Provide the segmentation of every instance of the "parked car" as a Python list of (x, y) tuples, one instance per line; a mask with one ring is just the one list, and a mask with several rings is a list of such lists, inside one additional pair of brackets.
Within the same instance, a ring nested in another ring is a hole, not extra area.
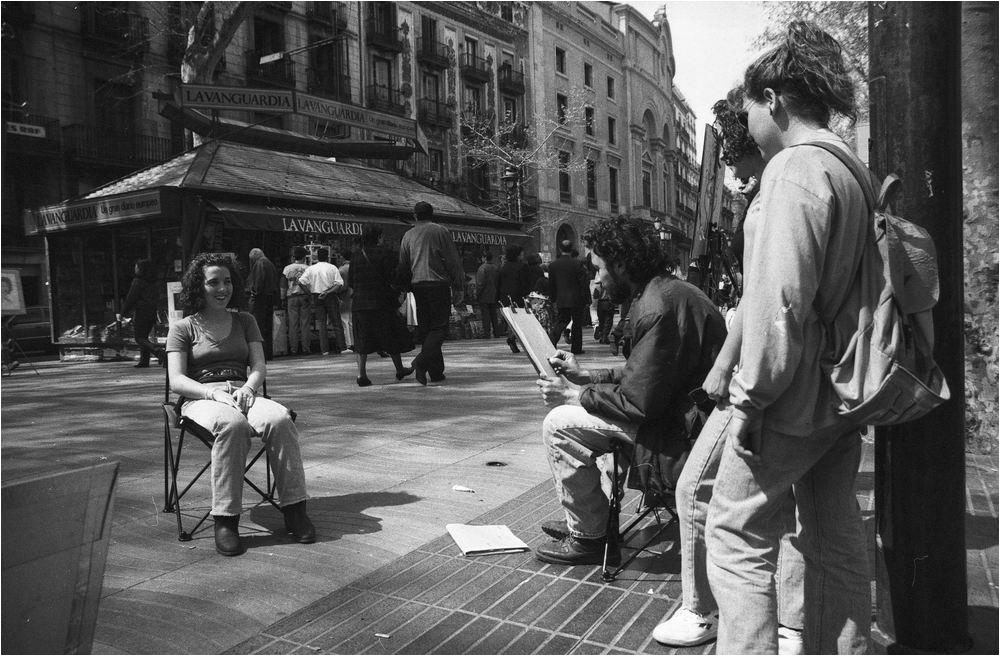
[[(4, 334), (4, 339), (11, 338), (17, 340), (17, 346), (27, 354), (51, 354), (57, 352), (57, 346), (52, 343), (50, 312), (48, 306), (28, 306), (24, 315), (17, 315), (4, 321), (8, 328)], [(11, 345), (15, 359), (19, 354), (17, 348)]]

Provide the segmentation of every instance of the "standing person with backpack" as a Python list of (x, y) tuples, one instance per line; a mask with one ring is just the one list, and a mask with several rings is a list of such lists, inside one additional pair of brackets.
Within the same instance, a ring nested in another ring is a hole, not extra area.
[(807, 143), (824, 141), (848, 154), (851, 149), (827, 126), (833, 113), (855, 118), (854, 90), (838, 42), (814, 25), (797, 20), (790, 25), (784, 40), (748, 67), (744, 82), (749, 130), (768, 163), (762, 175), (760, 197), (745, 225), (745, 290), (738, 318), (742, 334), (738, 368), (729, 387), (729, 397), (713, 412), (699, 439), (726, 439), (708, 512), (706, 535), (709, 580), (720, 609), (717, 653), (777, 653), (778, 620), (775, 578), (779, 542), (783, 529), (779, 507), (793, 486), (801, 525), (799, 542), (806, 561), (803, 639), (805, 653), (864, 653), (870, 630), (870, 594), (865, 537), (855, 493), (855, 481), (861, 454), (861, 425), (838, 415), (836, 393), (822, 365), (837, 358), (858, 326), (835, 321), (845, 307), (859, 304), (861, 293), (854, 281), (869, 234), (869, 210), (863, 190), (835, 155)]

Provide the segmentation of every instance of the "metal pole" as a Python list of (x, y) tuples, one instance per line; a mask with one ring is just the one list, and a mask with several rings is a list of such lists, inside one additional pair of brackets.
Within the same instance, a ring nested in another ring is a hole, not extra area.
[[(961, 90), (961, 3), (941, 2), (869, 3), (873, 154), (873, 166), (879, 175), (894, 172), (902, 177), (904, 186), (895, 211), (929, 230), (937, 248), (941, 297), (934, 311), (936, 341), (935, 354), (951, 388), (952, 399), (919, 421), (876, 431), (876, 516), (890, 592), (895, 641), (888, 653), (957, 653), (969, 649), (964, 521), (965, 509), (964, 408)], [(879, 609), (880, 625), (888, 619), (884, 602)]]

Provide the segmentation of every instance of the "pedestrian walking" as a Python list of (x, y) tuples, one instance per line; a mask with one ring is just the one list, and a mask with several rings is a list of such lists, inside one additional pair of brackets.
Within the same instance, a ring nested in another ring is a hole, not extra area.
[(557, 321), (549, 335), (553, 345), (557, 345), (564, 330), (571, 324), (570, 349), (573, 354), (583, 354), (582, 341), (582, 331), (586, 320), (584, 316), (589, 304), (589, 277), (583, 261), (572, 255), (574, 245), (568, 240), (563, 240), (559, 247), (560, 253), (558, 258), (549, 265), (549, 278), (551, 294), (557, 309)]
[(338, 268), (345, 285), (339, 294), (340, 315), (345, 344), (348, 350), (354, 350), (355, 344), (352, 323), (353, 291), (351, 286), (348, 282), (352, 256), (350, 251), (341, 256), (343, 261)]
[(150, 335), (155, 327), (159, 296), (157, 278), (151, 259), (138, 259), (134, 267), (134, 276), (120, 313), (116, 317), (120, 324), (124, 315), (132, 314), (135, 339), (140, 349), (140, 358), (135, 368), (148, 368), (151, 355), (155, 354), (159, 363), (165, 367), (167, 362), (164, 348), (150, 340)]
[(278, 273), (272, 262), (268, 259), (260, 248), (254, 248), (249, 252), (250, 269), (246, 284), (249, 303), (249, 310), (257, 322), (264, 340), (263, 344), (265, 360), (271, 360), (273, 356), (273, 319), (274, 305), (278, 301), (280, 293)]
[(399, 310), (400, 291), (391, 285), (398, 263), (398, 256), (382, 244), (383, 230), (374, 226), (365, 226), (359, 245), (350, 258), (352, 263), (345, 281), (354, 291), (352, 314), (355, 352), (358, 366), (357, 384), (363, 388), (372, 384), (367, 374), (367, 359), (371, 353), (384, 353), (391, 358), (396, 370), (395, 376), (398, 381), (413, 373), (413, 367), (403, 367), (400, 354), (414, 349), (413, 340)]
[[(523, 307), (525, 298), (530, 292), (528, 285), (528, 279), (530, 272), (523, 260), (523, 247), (511, 243), (505, 250), (504, 262), (499, 272), (499, 300), (501, 305), (505, 307)], [(513, 330), (507, 327), (507, 343), (514, 354), (519, 352), (515, 335)]]
[(805, 557), (805, 599), (803, 637), (805, 653), (864, 653), (868, 644), (871, 604), (865, 535), (855, 494), (855, 481), (861, 454), (861, 426), (847, 424), (835, 411), (835, 392), (820, 363), (834, 361), (858, 327), (833, 320), (852, 315), (838, 310), (862, 304), (855, 276), (870, 228), (866, 197), (850, 170), (832, 154), (806, 143), (823, 140), (853, 157), (853, 152), (828, 126), (833, 113), (855, 118), (854, 88), (838, 42), (810, 22), (793, 21), (783, 40), (748, 67), (744, 81), (749, 130), (767, 162), (754, 212), (746, 219), (744, 295), (736, 318), (741, 322), (739, 366), (728, 389), (728, 402), (714, 410), (699, 439), (725, 439), (707, 518), (706, 533), (709, 581), (719, 607), (718, 653), (777, 653), (779, 622), (775, 584), (779, 540), (783, 532), (780, 507), (793, 485), (800, 524), (799, 542)]
[(417, 380), (422, 386), (427, 384), (428, 376), (433, 383), (445, 380), (445, 367), (442, 346), (447, 334), (452, 305), (462, 303), (465, 279), (461, 261), (450, 232), (444, 227), (434, 222), (433, 206), (421, 200), (414, 206), (414, 216), (417, 222), (402, 238), (397, 277), (402, 280), (408, 279), (416, 303), (417, 323), (416, 340), (421, 346), (421, 350), (411, 363)]
[[(299, 277), (299, 285), (311, 293), (313, 309), (319, 335), (321, 355), (339, 354), (346, 350), (346, 345), (341, 322), (338, 293), (343, 289), (344, 283), (337, 267), (329, 262), (329, 251), (322, 247), (317, 254), (317, 262), (309, 266)], [(332, 327), (333, 333), (333, 344), (329, 341), (328, 330)]]
[(308, 266), (305, 262), (307, 250), (300, 246), (294, 248), (293, 253), (294, 261), (283, 269), (282, 274), (287, 282), (287, 292), (286, 296), (288, 329), (289, 354), (301, 354), (306, 355), (311, 352), (311, 299), (308, 291), (299, 284), (299, 278)]
[(494, 257), (492, 252), (488, 251), (483, 255), (481, 264), (476, 273), (476, 290), (477, 296), (476, 300), (480, 310), (483, 328), (483, 334), (485, 338), (499, 337), (501, 332), (498, 308), (499, 278), (499, 269), (493, 262)]
[(593, 295), (596, 301), (597, 309), (598, 324), (594, 333), (594, 339), (602, 344), (609, 344), (611, 335), (616, 307), (614, 300), (612, 299), (602, 283), (599, 279), (595, 284)]

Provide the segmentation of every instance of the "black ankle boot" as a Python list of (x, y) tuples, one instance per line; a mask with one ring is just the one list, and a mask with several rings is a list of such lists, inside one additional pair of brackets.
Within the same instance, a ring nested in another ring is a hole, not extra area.
[(218, 553), (225, 556), (236, 556), (243, 553), (243, 548), (238, 531), (239, 515), (233, 516), (213, 516), (214, 525), (215, 548)]
[(306, 502), (303, 501), (281, 508), (284, 518), (286, 531), (294, 537), (296, 541), (303, 544), (307, 544), (315, 542), (316, 538), (316, 532), (314, 526), (306, 514)]

